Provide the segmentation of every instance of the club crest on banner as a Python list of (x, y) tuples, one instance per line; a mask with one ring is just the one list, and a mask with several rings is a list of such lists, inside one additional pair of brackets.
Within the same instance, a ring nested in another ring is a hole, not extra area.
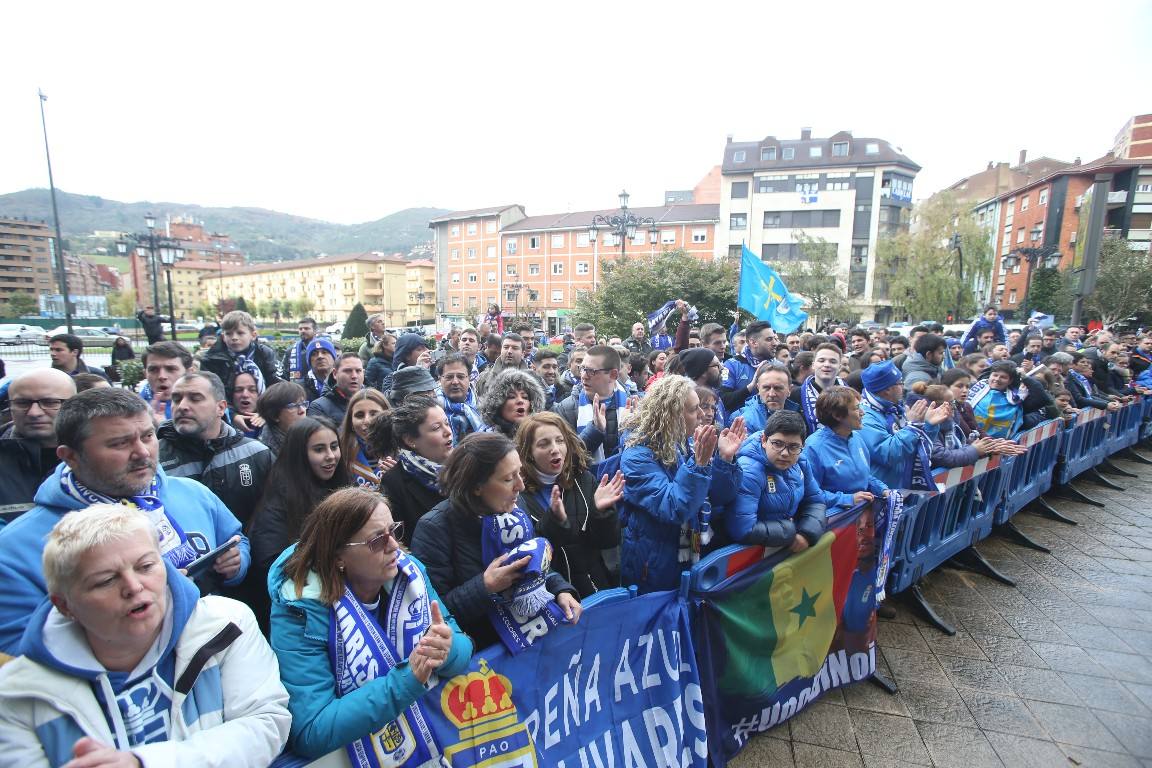
[(455, 677), (446, 683), (441, 696), (441, 709), (443, 714), (459, 731), (459, 742), (445, 749), (444, 754), (453, 768), (537, 768), (536, 752), (526, 727), (520, 720), (516, 707), (512, 700), (512, 684), (506, 676), (495, 673), (484, 659), (479, 659), (479, 670)]

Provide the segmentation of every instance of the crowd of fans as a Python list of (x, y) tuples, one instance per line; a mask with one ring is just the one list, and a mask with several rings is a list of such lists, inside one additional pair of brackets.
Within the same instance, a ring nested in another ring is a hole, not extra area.
[(51, 339), (52, 367), (19, 374), (8, 387), (11, 422), (0, 436), (0, 502), (9, 522), (0, 529), (0, 651), (13, 658), (0, 671), (0, 746), (20, 764), (135, 765), (156, 761), (261, 766), (286, 747), (307, 758), (345, 749), (352, 756), (391, 743), (394, 763), (438, 752), (419, 725), (422, 699), (440, 676), (457, 674), (477, 649), (499, 642), (515, 652), (581, 618), (581, 600), (602, 589), (635, 583), (641, 591), (675, 588), (681, 571), (720, 544), (740, 543), (802, 551), (821, 538), (829, 514), (922, 484), (934, 468), (967, 466), (990, 454), (1022, 454), (1017, 434), (1048, 419), (1073, 419), (1082, 408), (1114, 409), (1152, 388), (1152, 337), (1031, 326), (1008, 332), (992, 308), (955, 339), (928, 323), (906, 333), (831, 325), (824, 332), (779, 334), (763, 321), (728, 330), (712, 322), (694, 329), (686, 303), (676, 301), (679, 322), (671, 334), (636, 322), (628, 339), (599, 337), (591, 324), (578, 324), (560, 351), (537, 347), (532, 327), (505, 328), (498, 309), (475, 328), (452, 330), (438, 346), (415, 334), (392, 335), (375, 316), (358, 351), (343, 353), (306, 318), (299, 323), (300, 338), (281, 357), (260, 341), (251, 316), (231, 311), (193, 353), (174, 341), (154, 340), (141, 356), (147, 382), (141, 393), (91, 383), (80, 340), (65, 334)]

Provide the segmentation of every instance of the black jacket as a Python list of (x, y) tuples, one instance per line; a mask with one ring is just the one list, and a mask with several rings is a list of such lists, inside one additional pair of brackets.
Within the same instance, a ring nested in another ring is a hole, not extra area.
[[(58, 465), (54, 449), (42, 448), (39, 442), (14, 436), (14, 425), (10, 424), (0, 435), (0, 508), (12, 505), (23, 505), (26, 509), (31, 507), (37, 489)], [(21, 510), (14, 508), (13, 513)]]
[[(489, 612), (493, 599), (484, 586), (483, 574), (487, 566), (482, 555), (480, 519), (455, 510), (447, 499), (435, 507), (421, 519), (412, 538), (411, 551), (425, 566), (429, 577), (444, 603), (462, 629), (472, 637), (478, 649), (500, 641), (489, 618)], [(554, 596), (566, 592), (576, 595), (576, 590), (555, 570), (546, 579), (547, 588)]]
[(136, 318), (140, 323), (149, 343), (155, 343), (163, 340), (164, 335), (163, 324), (159, 316), (154, 313), (150, 318), (142, 311), (137, 313)]
[[(227, 398), (231, 403), (236, 372), (232, 356), (225, 344), (223, 338), (219, 338), (215, 344), (201, 359), (201, 370), (210, 371), (220, 377), (225, 386)], [(281, 380), (278, 374), (279, 366), (275, 351), (268, 345), (256, 342), (253, 358), (264, 379), (265, 386), (268, 387)]]
[(382, 389), (386, 379), (390, 384), (394, 369), (394, 358), (373, 354), (367, 364), (365, 375), (365, 385), (383, 391), (387, 396), (387, 390)]
[(597, 486), (596, 478), (589, 472), (585, 472), (562, 496), (567, 519), (563, 524), (559, 523), (539, 493), (521, 492), (519, 499), (520, 507), (532, 518), (538, 535), (546, 537), (553, 546), (553, 568), (564, 576), (577, 589), (582, 599), (602, 589), (618, 586), (618, 579), (605, 562), (603, 551), (620, 545), (620, 530), (619, 517), (615, 508), (603, 512), (595, 508), (594, 497)]
[(181, 435), (170, 420), (161, 424), (158, 430), (160, 464), (168, 475), (193, 479), (204, 485), (216, 495), (242, 524), (246, 526), (261, 498), (274, 458), (267, 446), (256, 440), (245, 437), (228, 424), (222, 424), (220, 437), (209, 441)]
[(329, 419), (338, 427), (341, 423), (347, 409), (349, 398), (342, 393), (336, 386), (332, 379), (326, 384), (323, 394), (319, 397), (311, 401), (307, 409), (307, 416), (323, 416)]
[(405, 528), (403, 540), (404, 545), (410, 545), (417, 524), (422, 517), (434, 507), (444, 501), (445, 497), (426, 486), (404, 469), (402, 465), (398, 464), (380, 476), (379, 490), (388, 499), (393, 519), (404, 523)]

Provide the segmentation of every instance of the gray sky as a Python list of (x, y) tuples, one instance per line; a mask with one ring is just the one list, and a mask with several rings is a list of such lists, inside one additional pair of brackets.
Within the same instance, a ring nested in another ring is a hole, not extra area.
[(1014, 162), (1020, 149), (1068, 160), (1102, 155), (1129, 116), (1152, 111), (1152, 3), (1130, 0), (1094, 2), (727, 2), (441, 3), (47, 2), (7, 4), (0, 58), (0, 193), (47, 184), (36, 89), (44, 88), (56, 182), (60, 189), (125, 201), (164, 200), (218, 206), (255, 206), (344, 223), (372, 220), (405, 207), (432, 205), (458, 209), (519, 202), (532, 214), (613, 206), (622, 186), (637, 205), (659, 204), (664, 189), (691, 188), (721, 157), (727, 133), (739, 140), (798, 137), (801, 125), (824, 137), (842, 129), (889, 140), (922, 166), (915, 192), (920, 198), (998, 159)]

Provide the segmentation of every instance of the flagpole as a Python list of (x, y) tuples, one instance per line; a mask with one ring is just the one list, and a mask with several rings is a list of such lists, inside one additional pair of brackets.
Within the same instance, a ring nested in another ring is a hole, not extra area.
[(55, 253), (58, 275), (58, 281), (63, 303), (67, 331), (70, 335), (73, 330), (72, 314), (69, 301), (67, 277), (63, 253), (63, 244), (50, 156), (45, 114), (43, 105), (47, 97), (42, 91), (38, 90), (47, 165), (50, 185), (50, 191), (56, 236)]

